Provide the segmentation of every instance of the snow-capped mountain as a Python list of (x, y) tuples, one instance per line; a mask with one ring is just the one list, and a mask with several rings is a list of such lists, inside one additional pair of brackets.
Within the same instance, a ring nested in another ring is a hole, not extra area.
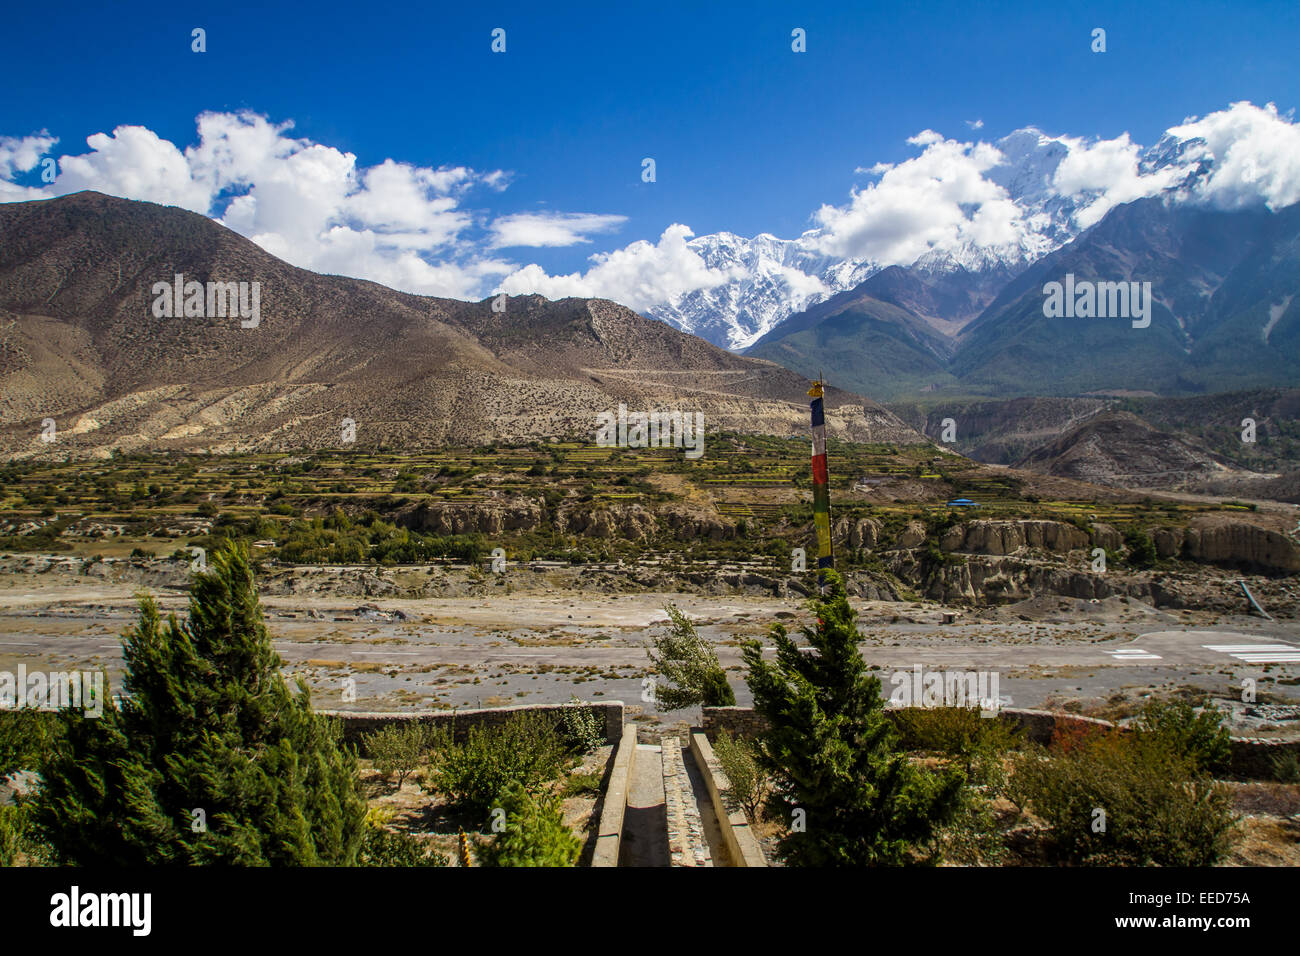
[[(1084, 230), (1076, 215), (1099, 199), (1100, 191), (1082, 189), (1067, 195), (1055, 183), (1059, 166), (1071, 154), (1071, 145), (1063, 137), (1051, 137), (1032, 127), (1012, 132), (994, 144), (1002, 160), (983, 174), (1015, 204), (1023, 224), (1013, 241), (996, 244), (966, 241), (933, 248), (910, 263), (880, 263), (867, 258), (845, 258), (826, 254), (826, 227), (809, 230), (796, 239), (783, 239), (764, 233), (750, 239), (725, 232), (696, 237), (687, 243), (711, 269), (732, 275), (727, 282), (648, 307), (644, 313), (731, 350), (741, 350), (755, 343), (786, 318), (843, 291), (854, 288), (889, 264), (912, 265), (932, 274), (961, 269), (976, 275), (992, 270), (1015, 275), (1036, 260), (1071, 241)], [(1140, 155), (1139, 171), (1144, 175), (1170, 164), (1184, 164), (1187, 142), (1166, 138)]]
[(750, 239), (725, 232), (698, 237), (687, 242), (711, 270), (730, 273), (735, 277), (721, 286), (689, 292), (676, 301), (661, 303), (645, 313), (720, 346), (736, 350), (746, 348), (786, 317), (847, 288), (852, 288), (876, 271), (879, 266), (864, 260), (831, 258), (818, 249), (818, 231), (811, 231), (796, 239), (781, 239), (766, 233)]

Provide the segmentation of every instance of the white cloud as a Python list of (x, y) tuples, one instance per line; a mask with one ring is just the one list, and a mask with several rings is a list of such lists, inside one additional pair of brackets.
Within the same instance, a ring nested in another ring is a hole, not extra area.
[(1069, 150), (1058, 166), (1052, 183), (1058, 193), (1067, 196), (1094, 198), (1075, 213), (1075, 220), (1080, 228), (1087, 228), (1099, 221), (1114, 206), (1157, 194), (1173, 186), (1185, 172), (1174, 166), (1148, 174), (1142, 174), (1139, 169), (1140, 148), (1126, 133), (1116, 138), (1088, 143), (1081, 139), (1066, 137), (1058, 138)]
[[(467, 193), (478, 186), (500, 192), (510, 179), (502, 170), (479, 172), (464, 166), (422, 167), (390, 160), (360, 168), (355, 155), (290, 135), (292, 123), (275, 124), (255, 113), (206, 113), (197, 118), (198, 143), (183, 150), (144, 127), (124, 126), (88, 137), (89, 153), (61, 156), (56, 183), (42, 187), (22, 187), (0, 180), (0, 201), (42, 198), (90, 189), (117, 196), (179, 206), (214, 218), (292, 264), (318, 271), (371, 279), (405, 291), (477, 299), (501, 277), (518, 267), (485, 251), (483, 237), (473, 235), (479, 215), (462, 205)], [(44, 135), (0, 139), (0, 171), (5, 181), (31, 168), (56, 140)]]
[(1190, 118), (1169, 130), (1170, 134), (1181, 139), (1198, 141), (1191, 151), (1195, 158), (1213, 161), (1212, 174), (1194, 187), (1194, 196), (1222, 208), (1232, 209), (1262, 202), (1274, 210), (1300, 201), (1300, 125), (1279, 115), (1273, 103), (1262, 108), (1240, 101), (1226, 110), (1210, 114), (1203, 119)]
[(59, 160), (59, 176), (48, 192), (58, 195), (91, 189), (117, 196), (179, 206), (206, 215), (213, 199), (207, 185), (195, 179), (186, 155), (172, 143), (159, 137), (149, 129), (138, 126), (119, 126), (111, 134), (97, 133), (86, 138), (92, 152), (80, 155), (64, 155)]
[(501, 217), (493, 221), (491, 228), (493, 235), (492, 246), (496, 248), (515, 247), (562, 247), (591, 242), (587, 235), (614, 231), (626, 222), (627, 217), (619, 215), (548, 213), (521, 213)]
[(0, 179), (9, 180), (16, 174), (25, 173), (34, 169), (42, 159), (59, 140), (45, 131), (40, 133), (22, 137), (0, 136)]
[(639, 311), (664, 302), (674, 303), (687, 293), (716, 286), (739, 276), (730, 271), (710, 269), (699, 255), (686, 244), (693, 234), (687, 226), (674, 223), (663, 232), (657, 244), (642, 240), (610, 253), (591, 256), (592, 267), (584, 274), (550, 276), (535, 263), (512, 273), (501, 282), (500, 290), (512, 295), (538, 293), (553, 299), (574, 296), (609, 298)]
[[(1031, 129), (1013, 135), (1015, 156), (1009, 160), (992, 143), (955, 141), (927, 128), (908, 140), (921, 154), (898, 163), (880, 162), (853, 170), (880, 179), (853, 192), (847, 205), (823, 205), (812, 217), (816, 225), (799, 243), (834, 259), (908, 265), (933, 252), (978, 261), (981, 253), (1039, 256), (1079, 229), (1090, 227), (1117, 205), (1175, 189), (1203, 159), (1213, 162), (1212, 172), (1182, 199), (1210, 201), (1228, 207), (1263, 201), (1275, 209), (1300, 200), (1300, 127), (1268, 108), (1239, 103), (1200, 120), (1190, 119), (1168, 131), (1170, 138), (1185, 140), (1183, 156), (1161, 169), (1151, 168), (1151, 155), (1125, 133), (1111, 139), (1048, 136)], [(535, 263), (510, 274), (501, 285), (508, 292), (538, 292), (554, 297), (600, 295), (642, 310), (675, 305), (689, 292), (713, 288), (729, 280), (726, 270), (710, 269), (684, 242), (692, 234), (683, 226), (673, 226), (655, 245), (641, 240), (615, 252), (593, 256), (590, 270), (552, 277)], [(827, 294), (822, 278), (783, 265), (765, 275), (779, 274), (791, 288), (791, 300)], [(971, 120), (968, 127), (982, 129), (982, 120)]]
[(1026, 230), (1020, 211), (1004, 189), (984, 177), (984, 173), (1002, 161), (1001, 153), (986, 143), (972, 144), (949, 140), (933, 130), (924, 130), (907, 141), (924, 149), (921, 155), (892, 166), (877, 165), (870, 170), (881, 175), (880, 181), (854, 191), (847, 207), (824, 205), (814, 216), (821, 229), (816, 243), (823, 252), (839, 257), (868, 259), (883, 265), (911, 263), (929, 251), (954, 251), (966, 244), (1014, 246)]

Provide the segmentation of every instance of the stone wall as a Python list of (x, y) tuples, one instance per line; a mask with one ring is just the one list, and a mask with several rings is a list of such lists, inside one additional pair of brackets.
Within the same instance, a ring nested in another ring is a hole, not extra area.
[(522, 705), (508, 707), (413, 713), (391, 712), (323, 711), (325, 715), (338, 718), (342, 721), (344, 742), (361, 746), (364, 736), (386, 726), (416, 723), (450, 728), (454, 740), (463, 741), (472, 726), (501, 726), (514, 715), (521, 712), (547, 713), (557, 715), (566, 708), (575, 708), (595, 713), (601, 721), (605, 743), (618, 743), (623, 731), (624, 707), (623, 701), (602, 701), (568, 704)]
[[(1018, 708), (1002, 708), (998, 718), (1023, 731), (1027, 740), (1042, 744), (1049, 742), (1057, 726), (1066, 729), (1095, 729), (1109, 732), (1118, 728), (1111, 722), (1074, 714)], [(1300, 757), (1300, 740), (1279, 741), (1270, 739), (1232, 737), (1230, 743), (1230, 774), (1241, 779), (1271, 779), (1273, 774), (1273, 759), (1289, 751)], [(766, 721), (750, 707), (703, 707), (703, 732), (712, 740), (725, 728), (732, 736), (754, 737), (766, 727)], [(888, 717), (897, 711), (888, 707), (884, 712)]]
[(716, 740), (717, 736), (725, 729), (732, 737), (756, 737), (767, 727), (766, 720), (750, 707), (736, 706), (714, 707), (704, 706), (702, 710), (702, 729), (710, 741)]
[(1231, 771), (1234, 776), (1244, 779), (1271, 779), (1274, 773), (1273, 760), (1288, 751), (1300, 758), (1300, 741), (1293, 740), (1283, 741), (1264, 739), (1233, 738), (1231, 742)]

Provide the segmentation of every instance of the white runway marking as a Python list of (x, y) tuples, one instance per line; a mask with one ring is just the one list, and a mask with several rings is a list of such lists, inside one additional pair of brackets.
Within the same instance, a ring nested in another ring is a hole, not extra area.
[(1202, 645), (1204, 648), (1229, 655), (1244, 662), (1253, 663), (1300, 663), (1300, 649), (1293, 645), (1280, 643), (1248, 644)]
[(1153, 654), (1140, 648), (1120, 648), (1122, 649), (1108, 650), (1105, 652), (1117, 660), (1158, 660), (1162, 659), (1160, 655)]

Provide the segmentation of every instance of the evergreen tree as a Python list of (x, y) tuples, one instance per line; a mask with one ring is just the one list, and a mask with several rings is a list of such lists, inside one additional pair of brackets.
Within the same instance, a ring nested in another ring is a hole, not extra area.
[(153, 600), (143, 598), (139, 622), (124, 635), (126, 697), (119, 706), (108, 700), (99, 719), (66, 711), (67, 735), (45, 766), (36, 809), (36, 822), (60, 863), (83, 865), (227, 864), (236, 865), (350, 865), (356, 862), (365, 815), (353, 752), (338, 747), (339, 725), (313, 713), (306, 685), (299, 680), (296, 694), (286, 684), (264, 623), (246, 550), (230, 548), (211, 555), (209, 572), (197, 575), (191, 586), (188, 622), (181, 625), (173, 614), (164, 623)]
[(763, 661), (760, 642), (746, 641), (743, 652), (756, 709), (770, 725), (757, 743), (758, 760), (775, 778), (773, 805), (786, 820), (802, 822), (781, 841), (779, 852), (788, 863), (807, 866), (899, 864), (919, 861), (917, 852), (931, 843), (936, 829), (955, 815), (963, 782), (960, 772), (926, 773), (913, 766), (898, 745), (898, 735), (884, 713), (880, 680), (869, 672), (857, 646), (861, 639), (839, 575), (827, 570), (825, 595), (808, 602), (817, 624), (802, 631), (814, 652), (801, 651), (779, 623), (770, 634), (776, 646), (776, 662)]
[(730, 706), (735, 704), (734, 694), (713, 648), (697, 634), (693, 623), (676, 606), (668, 605), (665, 609), (671, 620), (668, 633), (655, 638), (649, 656), (653, 666), (670, 684), (656, 687), (656, 700), (665, 710), (676, 710), (698, 705), (713, 706)]
[(518, 784), (513, 784), (501, 794), (500, 805), (505, 814), (505, 828), (479, 850), (480, 865), (492, 867), (573, 867), (581, 852), (581, 841), (564, 822), (557, 800), (553, 795), (531, 794)]

